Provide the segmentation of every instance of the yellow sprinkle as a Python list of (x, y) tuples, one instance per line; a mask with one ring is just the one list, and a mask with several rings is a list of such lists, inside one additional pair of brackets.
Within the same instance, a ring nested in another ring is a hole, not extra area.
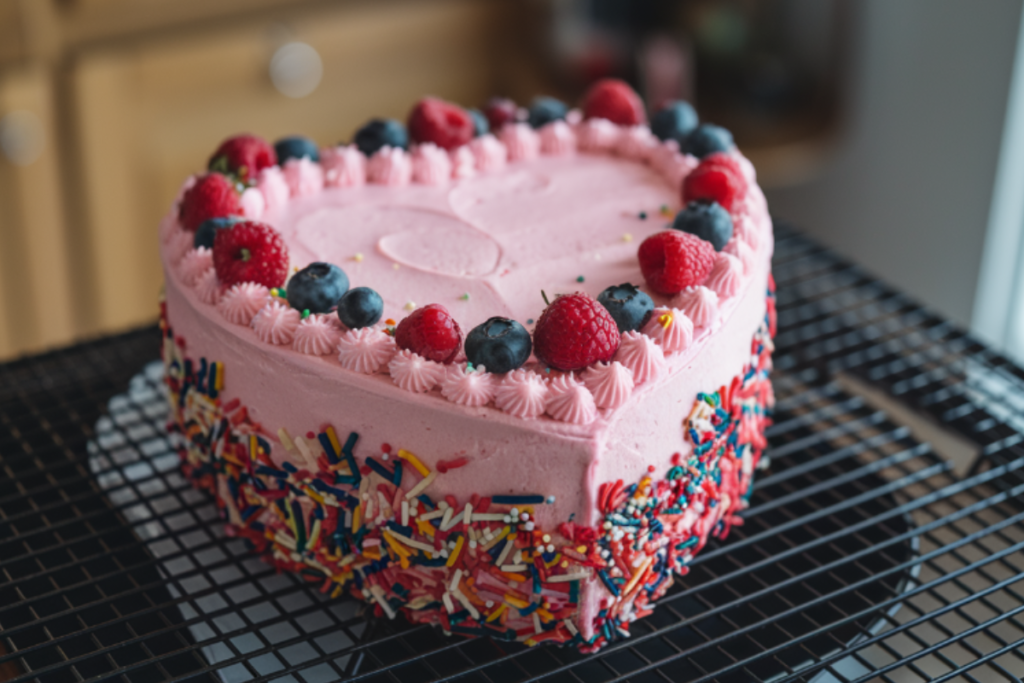
[(671, 313), (665, 313), (658, 317), (659, 324), (665, 329), (672, 325), (673, 321), (673, 317)]
[(326, 430), (325, 430), (329, 440), (334, 450), (336, 455), (340, 457), (342, 453), (341, 446), (336, 434), (332, 426), (328, 426)]
[(224, 372), (223, 365), (218, 362), (214, 364), (217, 366), (217, 370), (215, 384), (215, 388), (218, 392), (223, 390), (223, 382)]
[(356, 506), (353, 515), (351, 528), (353, 533), (357, 532), (360, 526), (361, 510), (361, 506)]
[(404, 309), (408, 311), (412, 311), (415, 310), (416, 306), (414, 302), (413, 301), (409, 301), (405, 304)]
[(496, 621), (507, 608), (507, 605), (503, 603), (486, 618), (486, 622), (492, 622)]
[(630, 242), (634, 239), (632, 234), (627, 232), (628, 233), (624, 233), (622, 237), (622, 241), (626, 242)]
[(290, 452), (296, 450), (289, 433), (283, 427), (278, 430), (278, 437), (285, 449), (285, 450)]
[(364, 260), (364, 255), (361, 253), (357, 253), (353, 256), (353, 260), (357, 262), (360, 262)]
[(398, 270), (400, 267), (401, 266), (397, 263), (393, 263), (392, 266), (394, 270)]
[(670, 208), (666, 205), (662, 205), (660, 208), (660, 213), (664, 216), (671, 216), (672, 212)]
[(331, 597), (332, 599), (336, 598), (340, 596), (343, 589), (343, 585), (339, 584), (332, 592)]
[(258, 442), (255, 434), (250, 434), (250, 458), (252, 461), (256, 461), (257, 457)]
[(446, 567), (453, 567), (463, 547), (464, 543), (464, 536), (459, 536), (456, 542), (456, 546), (450, 555), (446, 563)]
[(423, 477), (427, 477), (431, 472), (418, 458), (415, 454), (403, 449), (398, 449), (398, 456), (413, 466)]

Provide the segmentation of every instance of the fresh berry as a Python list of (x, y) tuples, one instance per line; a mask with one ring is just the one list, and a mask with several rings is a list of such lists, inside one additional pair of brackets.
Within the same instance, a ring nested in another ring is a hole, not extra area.
[(473, 122), (474, 128), (474, 136), (477, 137), (484, 135), (490, 132), (490, 127), (487, 117), (479, 110), (474, 108), (467, 111)]
[(224, 175), (217, 173), (209, 173), (198, 178), (195, 183), (183, 196), (179, 210), (179, 219), (183, 228), (190, 231), (195, 231), (201, 223), (210, 218), (223, 217), (241, 213), (240, 196), (233, 182)]
[(535, 128), (539, 128), (556, 120), (564, 120), (568, 112), (568, 108), (566, 104), (559, 100), (552, 97), (542, 96), (534, 99), (529, 108), (528, 113), (528, 122), (531, 127)]
[(462, 340), (461, 330), (446, 308), (438, 304), (430, 304), (414, 311), (399, 323), (395, 331), (395, 341), (399, 348), (409, 350), (429, 360), (447, 364), (453, 361), (461, 348)]
[(344, 325), (352, 330), (371, 326), (379, 321), (383, 313), (383, 301), (380, 295), (373, 289), (366, 287), (356, 287), (346, 292), (337, 302), (338, 307), (337, 311), (339, 318)]
[(213, 249), (213, 261), (218, 279), (225, 287), (246, 282), (261, 284), (269, 288), (281, 287), (287, 278), (289, 262), (288, 249), (280, 234), (268, 225), (253, 221), (243, 221), (217, 231)]
[(688, 287), (702, 284), (707, 278), (713, 266), (716, 253), (712, 245), (694, 235), (676, 230), (667, 230), (650, 236), (640, 244), (638, 255), (641, 271), (649, 287), (656, 292), (665, 295), (673, 295)]
[(431, 142), (444, 149), (451, 151), (471, 141), (474, 136), (475, 129), (473, 119), (466, 110), (454, 104), (435, 98), (428, 97), (419, 101), (410, 114), (408, 122), (409, 135), (412, 141), (419, 143)]
[(604, 118), (618, 125), (631, 126), (639, 125), (646, 122), (646, 115), (643, 103), (638, 94), (625, 82), (621, 80), (608, 78), (597, 81), (588, 90), (584, 97), (582, 107), (585, 118)]
[(532, 342), (528, 332), (518, 321), (500, 317), (493, 317), (470, 331), (465, 340), (465, 350), (467, 358), (474, 366), (483, 366), (487, 371), (497, 374), (507, 373), (520, 367), (528, 360), (532, 350)]
[(701, 200), (691, 202), (676, 215), (672, 228), (692, 234), (712, 244), (716, 251), (721, 251), (733, 236), (733, 222), (730, 214), (718, 202)]
[(692, 131), (681, 145), (681, 151), (701, 159), (717, 152), (727, 152), (734, 147), (733, 137), (727, 129), (711, 124), (701, 124)]
[(506, 98), (494, 97), (489, 100), (483, 107), (483, 112), (487, 119), (491, 131), (498, 132), (505, 124), (516, 121), (518, 108), (514, 101)]
[(637, 330), (647, 323), (653, 312), (654, 304), (652, 298), (630, 283), (624, 283), (617, 286), (608, 287), (596, 298), (608, 311), (616, 323), (620, 333)]
[(229, 216), (208, 219), (199, 226), (194, 235), (193, 244), (194, 248), (205, 247), (212, 250), (216, 233), (219, 230), (230, 226), (245, 219), (238, 216)]
[(274, 149), (262, 138), (251, 135), (240, 135), (228, 139), (221, 143), (209, 161), (208, 170), (234, 175), (243, 183), (251, 183), (262, 169), (275, 165), (276, 161), (276, 155)]
[(281, 139), (275, 142), (274, 147), (278, 164), (283, 166), (285, 162), (291, 159), (298, 159), (307, 158), (315, 162), (319, 162), (319, 150), (315, 142), (308, 138), (301, 136), (289, 136)]
[(385, 146), (404, 149), (408, 149), (408, 134), (403, 124), (393, 119), (373, 119), (358, 130), (354, 137), (353, 142), (366, 157), (370, 157)]
[(606, 308), (586, 293), (578, 293), (560, 296), (547, 307), (537, 322), (534, 333), (534, 352), (538, 359), (552, 368), (565, 371), (578, 371), (600, 361), (610, 361), (618, 348), (621, 337), (616, 322)]
[(651, 121), (651, 131), (660, 139), (664, 141), (672, 139), (683, 145), (687, 137), (699, 125), (699, 118), (692, 105), (685, 101), (678, 100), (669, 102), (655, 113)]
[(349, 281), (345, 272), (337, 265), (321, 262), (314, 262), (293, 275), (287, 283), (287, 300), (291, 307), (301, 311), (308, 310), (312, 313), (325, 313), (331, 310), (348, 289)]
[(717, 153), (705, 157), (697, 167), (683, 179), (682, 198), (684, 205), (696, 200), (715, 201), (727, 211), (732, 212), (742, 201), (747, 191), (747, 182), (736, 159), (724, 153)]

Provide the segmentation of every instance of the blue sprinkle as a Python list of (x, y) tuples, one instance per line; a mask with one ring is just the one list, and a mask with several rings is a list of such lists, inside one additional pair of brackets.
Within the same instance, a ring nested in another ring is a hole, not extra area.
[(531, 494), (523, 495), (504, 495), (492, 496), (491, 500), (493, 504), (504, 505), (517, 505), (540, 504), (545, 503), (545, 497), (541, 495)]

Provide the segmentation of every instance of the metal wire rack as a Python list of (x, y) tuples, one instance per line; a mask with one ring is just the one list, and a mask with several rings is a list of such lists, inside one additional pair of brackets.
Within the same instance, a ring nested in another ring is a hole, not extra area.
[[(634, 624), (634, 637), (592, 656), (553, 647), (532, 648), (484, 639), (447, 639), (437, 629), (369, 617), (351, 599), (328, 600), (293, 576), (277, 574), (224, 534), (210, 499), (187, 486), (164, 434), (158, 367), (150, 364), (159, 340), (152, 328), (0, 366), (0, 681), (304, 681), (677, 681), (1019, 681), (1024, 674), (1024, 445), (1024, 372), (956, 329), (795, 232), (779, 227), (776, 247), (779, 317), (775, 381), (779, 402), (770, 435), (772, 468), (760, 477), (744, 522), (725, 543), (707, 548), (648, 618)], [(853, 391), (860, 383), (954, 431), (980, 453), (972, 467), (961, 468), (937, 454), (902, 417)]]

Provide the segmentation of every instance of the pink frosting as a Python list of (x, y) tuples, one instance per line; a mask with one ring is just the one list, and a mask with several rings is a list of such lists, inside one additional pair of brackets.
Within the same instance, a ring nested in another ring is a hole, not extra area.
[(593, 421), (597, 413), (597, 409), (594, 397), (588, 388), (581, 382), (575, 379), (571, 374), (556, 377), (550, 384), (550, 392), (545, 412), (555, 419), (573, 424), (587, 424)]
[(305, 197), (314, 195), (320, 192), (324, 186), (324, 172), (319, 164), (306, 157), (296, 159), (288, 159), (283, 168), (283, 172), (288, 185), (291, 197)]
[(743, 268), (741, 261), (736, 257), (723, 251), (716, 255), (713, 269), (704, 285), (713, 290), (721, 298), (733, 297), (738, 291), (741, 284)]
[(266, 212), (278, 210), (287, 205), (291, 192), (281, 167), (273, 166), (261, 170), (257, 179), (256, 186), (264, 197)]
[(461, 405), (477, 407), (485, 405), (494, 399), (497, 383), (496, 377), (480, 368), (470, 371), (466, 366), (458, 365), (449, 366), (446, 376), (441, 384), (441, 394), (450, 401)]
[(194, 248), (194, 233), (179, 228), (172, 231), (168, 240), (167, 250), (169, 261), (173, 264), (178, 264), (189, 251)]
[(294, 332), (293, 347), (296, 351), (307, 355), (324, 356), (331, 354), (336, 348), (341, 336), (339, 327), (332, 322), (336, 317), (319, 314), (313, 314), (301, 320)]
[(216, 274), (215, 270), (211, 265), (198, 279), (195, 286), (198, 298), (204, 303), (210, 305), (215, 305), (221, 300), (221, 286)]
[(603, 409), (615, 409), (625, 404), (634, 389), (634, 380), (632, 371), (621, 363), (616, 361), (610, 363), (599, 362), (591, 366), (583, 373), (582, 378), (587, 387), (593, 395), (596, 406)]
[(372, 183), (388, 186), (403, 186), (409, 184), (412, 173), (412, 166), (409, 156), (403, 149), (385, 146), (373, 155), (367, 163), (367, 180)]
[(508, 149), (494, 135), (486, 134), (476, 138), (469, 143), (469, 147), (474, 157), (476, 168), (482, 172), (488, 172), (500, 170), (506, 165), (508, 157)]
[(212, 250), (204, 247), (190, 249), (181, 260), (179, 267), (179, 274), (184, 284), (189, 287), (194, 287), (199, 279), (207, 270), (213, 266)]
[(265, 343), (277, 345), (290, 345), (301, 319), (301, 315), (297, 310), (277, 300), (272, 300), (256, 313), (251, 322), (253, 328), (258, 338)]
[(635, 383), (640, 384), (654, 378), (663, 372), (667, 368), (663, 350), (649, 336), (633, 331), (623, 334), (621, 343), (614, 359), (632, 371)]
[(476, 175), (476, 161), (473, 153), (466, 144), (450, 152), (451, 172), (452, 177), (458, 179), (470, 178)]
[(689, 347), (692, 342), (694, 329), (693, 323), (687, 315), (679, 309), (663, 308), (656, 308), (653, 312), (651, 318), (642, 330), (644, 334), (656, 341), (666, 354), (677, 353), (683, 351)]
[(350, 187), (363, 185), (366, 181), (366, 170), (367, 160), (360, 150), (353, 145), (351, 146), (341, 146), (323, 149), (320, 153), (321, 165), (324, 170), (324, 181), (326, 187)]
[(622, 130), (615, 145), (615, 152), (620, 156), (642, 162), (646, 162), (659, 145), (659, 140), (646, 125), (628, 127)]
[(404, 348), (394, 355), (388, 365), (389, 371), (393, 382), (402, 389), (415, 393), (424, 393), (434, 388), (446, 377), (446, 366), (426, 359)]
[(691, 320), (695, 329), (709, 327), (714, 322), (718, 309), (718, 297), (715, 292), (704, 286), (688, 287), (678, 294), (674, 300), (675, 307), (683, 311), (686, 316)]
[(224, 293), (218, 305), (218, 309), (226, 320), (236, 325), (249, 325), (256, 314), (267, 304), (271, 297), (268, 288), (262, 285), (250, 282), (235, 284)]
[(504, 125), (499, 134), (501, 142), (505, 145), (508, 151), (508, 159), (512, 161), (527, 160), (535, 158), (539, 155), (540, 147), (540, 140), (538, 135), (527, 123), (512, 123)]
[(723, 252), (733, 255), (739, 259), (743, 267), (744, 275), (753, 272), (755, 253), (746, 242), (734, 236), (726, 245), (723, 249)]
[(346, 369), (364, 374), (373, 374), (390, 361), (396, 352), (396, 347), (393, 338), (384, 332), (374, 328), (368, 327), (344, 332), (337, 345), (339, 363)]
[(436, 145), (430, 142), (417, 145), (412, 154), (412, 180), (416, 183), (428, 185), (442, 185), (448, 183), (452, 175), (452, 163), (447, 152)]
[(760, 243), (760, 237), (758, 233), (757, 225), (750, 215), (745, 214), (733, 215), (734, 223), (734, 236), (742, 240), (752, 249), (756, 251)]
[(249, 187), (244, 190), (240, 197), (240, 212), (243, 217), (253, 220), (260, 220), (265, 212), (266, 206), (266, 201), (261, 191), (256, 187)]
[(538, 374), (519, 369), (507, 374), (498, 385), (495, 395), (495, 405), (503, 411), (516, 417), (527, 419), (536, 418), (543, 414), (545, 410), (549, 389), (545, 380)]
[(757, 181), (756, 170), (754, 164), (735, 148), (728, 154), (731, 156), (737, 161), (741, 171), (748, 183), (748, 185), (756, 185)]
[(600, 152), (612, 149), (618, 140), (620, 133), (618, 126), (606, 119), (598, 118), (584, 120), (577, 128), (576, 132), (579, 149), (589, 152)]
[(576, 148), (576, 136), (569, 124), (561, 120), (557, 120), (543, 126), (539, 131), (542, 153), (546, 155), (561, 156), (574, 152)]

